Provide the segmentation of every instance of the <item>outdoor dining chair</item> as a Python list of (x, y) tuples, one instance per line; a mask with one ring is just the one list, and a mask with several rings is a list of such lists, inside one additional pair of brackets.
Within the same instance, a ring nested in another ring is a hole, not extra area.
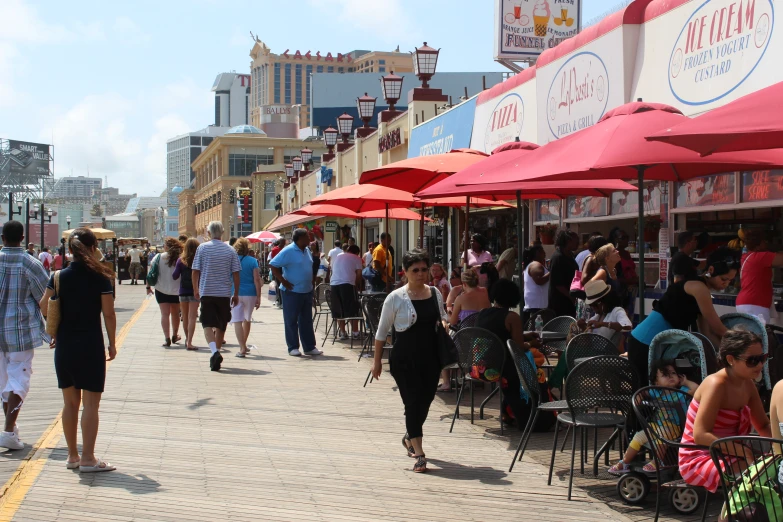
[[(783, 520), (783, 501), (779, 492), (778, 473), (783, 457), (781, 450), (783, 440), (753, 436), (736, 436), (716, 440), (710, 446), (710, 454), (714, 463), (720, 469), (721, 487), (724, 503), (720, 518), (729, 522), (749, 522), (778, 521)], [(745, 460), (746, 465), (737, 466), (735, 455), (753, 455)]]
[(569, 341), (565, 350), (566, 366), (569, 371), (577, 365), (576, 360), (591, 357), (606, 355), (611, 355), (615, 356), (619, 355), (618, 349), (614, 343), (605, 337), (592, 333), (583, 333), (575, 336)]
[[(557, 425), (563, 424), (573, 428), (572, 447), (568, 493), (568, 500), (571, 500), (577, 437), (581, 440), (581, 452), (585, 454), (585, 445), (584, 428), (614, 428), (611, 436), (594, 455), (594, 474), (597, 474), (597, 464), (601, 455), (607, 451), (624, 430), (627, 418), (631, 412), (631, 401), (633, 393), (639, 386), (639, 379), (632, 365), (627, 359), (615, 355), (593, 357), (579, 364), (571, 370), (565, 381), (566, 399), (568, 410), (557, 416)], [(553, 444), (547, 485), (551, 485), (559, 431), (556, 427)], [(584, 474), (584, 459), (580, 457), (580, 469)]]
[[(551, 372), (555, 365), (550, 360), (550, 356), (555, 356), (560, 357), (567, 346), (567, 339), (556, 341), (549, 341), (542, 344), (541, 351), (545, 357), (546, 363), (543, 367), (547, 372)], [(559, 316), (545, 323), (543, 329), (547, 332), (553, 332), (568, 335), (571, 327), (576, 321), (573, 317), (567, 316)]]
[[(377, 295), (363, 296), (361, 299), (361, 304), (364, 315), (369, 325), (369, 331), (359, 357), (360, 362), (365, 352), (369, 353), (371, 357), (374, 352), (375, 333), (377, 332), (381, 311), (387, 294), (379, 294)], [(392, 349), (393, 345), (385, 341), (383, 349), (384, 353), (381, 355), (384, 357), (388, 356), (388, 351)], [(373, 380), (372, 374), (372, 370), (369, 370), (363, 387)]]
[(513, 469), (514, 465), (517, 460), (521, 461), (531, 434), (541, 411), (546, 412), (558, 413), (567, 409), (567, 404), (565, 400), (542, 402), (541, 390), (540, 390), (535, 366), (528, 357), (528, 353), (521, 348), (513, 340), (509, 339), (506, 344), (519, 377), (522, 388), (531, 402), (531, 414), (524, 429), (509, 469), (509, 474)]
[(503, 432), (502, 408), (503, 394), (500, 384), (501, 382), (506, 350), (501, 340), (493, 333), (482, 328), (474, 327), (460, 329), (454, 337), (454, 341), (459, 353), (459, 368), (462, 375), (463, 384), (459, 392), (450, 429), (451, 434), (456, 419), (459, 415), (459, 406), (467, 384), (470, 385), (471, 401), (471, 425), (474, 421), (474, 400), (473, 381), (482, 381), (498, 384), (497, 388), (500, 399), (500, 410), (499, 419), (501, 436)]
[(314, 331), (317, 331), (320, 320), (322, 316), (324, 317), (327, 325), (327, 331), (326, 335), (328, 335), (330, 323), (328, 321), (331, 315), (331, 311), (329, 307), (329, 301), (328, 296), (331, 292), (329, 283), (321, 283), (315, 287), (314, 291), (313, 300), (314, 313), (313, 318), (314, 326)]

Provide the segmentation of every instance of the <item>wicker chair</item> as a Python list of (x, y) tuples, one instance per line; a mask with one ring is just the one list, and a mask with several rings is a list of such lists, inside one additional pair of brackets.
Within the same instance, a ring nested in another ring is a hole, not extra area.
[(506, 350), (501, 340), (493, 333), (482, 328), (472, 327), (461, 329), (454, 337), (454, 341), (458, 350), (460, 359), (459, 366), (463, 379), (463, 383), (458, 396), (450, 430), (451, 433), (456, 419), (459, 415), (459, 406), (467, 384), (470, 384), (471, 392), (471, 424), (474, 420), (474, 396), (472, 384), (474, 380), (479, 380), (498, 384), (501, 408), (499, 418), (501, 433), (503, 433), (502, 406), (502, 390), (499, 386), (502, 376)]
[[(557, 416), (557, 424), (563, 424), (574, 429), (568, 491), (568, 500), (571, 499), (576, 448), (576, 441), (586, 428), (614, 428), (612, 435), (595, 454), (593, 466), (596, 476), (599, 457), (608, 450), (624, 429), (627, 417), (631, 411), (631, 401), (633, 393), (638, 387), (639, 379), (632, 365), (627, 359), (615, 355), (594, 357), (583, 362), (572, 369), (565, 382), (566, 396), (568, 411)], [(558, 431), (556, 428), (553, 444), (547, 485), (551, 485), (552, 476), (557, 448)], [(580, 458), (580, 471), (584, 474), (584, 458)], [(584, 453), (584, 438), (581, 447)]]
[(615, 356), (619, 355), (617, 347), (608, 339), (600, 335), (592, 333), (583, 333), (573, 337), (567, 346), (565, 352), (566, 362), (566, 366), (569, 371), (573, 369), (576, 365), (576, 360), (595, 356), (610, 355)]
[[(730, 522), (765, 521), (776, 521), (783, 520), (783, 506), (779, 492), (780, 488), (777, 480), (779, 467), (783, 459), (780, 446), (783, 440), (752, 436), (738, 436), (719, 439), (710, 444), (710, 453), (713, 461), (718, 468), (724, 471), (720, 474), (726, 519)], [(752, 453), (752, 459), (747, 459), (751, 466), (738, 472), (733, 455), (746, 455)]]
[(507, 347), (511, 355), (511, 360), (514, 364), (520, 379), (521, 386), (532, 402), (531, 411), (535, 412), (528, 419), (509, 469), (509, 474), (513, 469), (514, 465), (517, 460), (521, 461), (531, 434), (541, 411), (550, 412), (560, 412), (567, 409), (567, 404), (565, 400), (547, 402), (543, 402), (538, 384), (537, 371), (535, 367), (528, 358), (527, 353), (520, 348), (513, 340), (507, 340)]

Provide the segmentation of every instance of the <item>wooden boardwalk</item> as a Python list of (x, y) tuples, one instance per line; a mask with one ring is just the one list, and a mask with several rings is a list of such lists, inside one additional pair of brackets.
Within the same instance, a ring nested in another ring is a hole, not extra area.
[[(465, 418), (458, 420), (453, 433), (448, 433), (452, 408), (439, 397), (433, 405), (425, 429), (425, 447), (432, 472), (414, 475), (399, 439), (405, 430), (401, 401), (389, 374), (362, 389), (370, 361), (357, 362), (358, 350), (350, 351), (347, 344), (326, 345), (325, 355), (314, 358), (289, 358), (283, 338), (282, 313), (265, 303), (256, 314), (250, 341), (260, 348), (246, 359), (235, 359), (236, 344), (231, 332), (222, 372), (209, 372), (207, 348), (193, 354), (182, 347), (162, 348), (157, 306), (147, 301), (145, 309), (135, 316), (116, 360), (110, 367), (102, 407), (97, 453), (119, 467), (117, 472), (83, 475), (65, 468), (66, 447), (57, 424), (49, 424), (31, 458), (21, 461), (11, 452), (3, 454), (7, 485), (0, 503), (0, 520), (136, 521), (265, 520), (307, 521), (392, 520), (647, 520), (652, 511), (635, 512), (605, 493), (615, 482), (576, 477), (573, 501), (567, 502), (567, 453), (560, 454), (553, 486), (545, 486), (551, 434), (535, 434), (532, 450), (510, 475), (507, 471), (516, 439), (497, 434), (497, 411), (473, 425)], [(51, 351), (39, 354), (29, 407), (19, 417), (25, 442), (35, 442), (25, 431), (25, 423), (53, 422), (61, 404), (51, 365)], [(143, 304), (143, 287), (121, 287), (119, 301)], [(206, 346), (199, 332), (197, 345)], [(33, 409), (33, 397), (41, 404)]]

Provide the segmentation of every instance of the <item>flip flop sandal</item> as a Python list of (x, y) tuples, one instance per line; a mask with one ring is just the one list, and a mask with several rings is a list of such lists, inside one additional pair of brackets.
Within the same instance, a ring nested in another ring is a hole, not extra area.
[(402, 439), (402, 443), (406, 450), (409, 457), (414, 458), (415, 456), (415, 451), (413, 447), (410, 443), (410, 439), (409, 439), (406, 434)]
[(189, 347), (187, 348), (185, 349), (187, 350), (192, 351), (196, 351), (199, 349), (196, 347)]
[(116, 467), (107, 462), (103, 461), (99, 459), (95, 465), (91, 466), (79, 466), (79, 471), (82, 473), (87, 473), (104, 472), (116, 470)]
[(427, 465), (426, 459), (424, 454), (416, 456), (415, 457), (417, 460), (412, 470), (416, 473), (422, 473), (427, 471)]
[(235, 357), (240, 358), (244, 358), (246, 357), (246, 353), (241, 352), (237, 352), (235, 355)]
[(177, 343), (182, 339), (181, 336), (177, 335), (175, 335), (172, 340), (172, 343)]
[(454, 389), (450, 387), (449, 388), (445, 388), (440, 385), (439, 385), (436, 391), (440, 393), (449, 393), (454, 391)]
[(80, 467), (80, 465), (79, 461), (74, 461), (76, 462), (66, 462), (66, 469), (79, 469)]
[(653, 461), (649, 462), (643, 466), (642, 471), (646, 473), (656, 473), (656, 467), (655, 463)]
[(171, 339), (167, 337), (166, 339), (165, 337), (165, 343), (161, 346), (166, 347), (170, 347), (171, 345)]

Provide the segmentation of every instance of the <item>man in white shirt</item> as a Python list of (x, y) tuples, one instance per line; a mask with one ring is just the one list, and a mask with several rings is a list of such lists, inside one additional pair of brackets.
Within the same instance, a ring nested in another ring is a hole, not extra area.
[(375, 247), (375, 243), (373, 242), (369, 242), (368, 245), (368, 250), (364, 255), (362, 260), (363, 262), (363, 266), (371, 266), (373, 257), (373, 251)]
[(131, 263), (129, 269), (129, 274), (131, 278), (131, 285), (136, 285), (139, 283), (137, 281), (141, 274), (142, 270), (141, 262), (141, 258), (142, 250), (138, 249), (138, 245), (133, 245), (132, 249), (127, 252), (126, 258), (130, 258)]
[[(360, 250), (358, 246), (352, 244), (347, 251), (334, 258), (332, 264), (332, 273), (330, 281), (331, 289), (331, 308), (333, 316), (337, 320), (339, 329), (338, 340), (347, 339), (346, 324), (345, 318), (360, 317), (360, 313), (356, 293), (355, 286), (361, 279), (362, 261), (359, 256)], [(351, 320), (351, 325), (354, 338), (358, 339), (359, 335), (358, 326), (358, 320)]]
[(47, 271), (51, 270), (53, 260), (53, 256), (49, 252), (49, 247), (44, 247), (42, 252), (40, 253), (38, 257), (41, 262), (43, 266)]
[(327, 260), (329, 263), (331, 265), (337, 256), (343, 253), (341, 241), (337, 240), (334, 243), (334, 248), (328, 252), (327, 256)]

